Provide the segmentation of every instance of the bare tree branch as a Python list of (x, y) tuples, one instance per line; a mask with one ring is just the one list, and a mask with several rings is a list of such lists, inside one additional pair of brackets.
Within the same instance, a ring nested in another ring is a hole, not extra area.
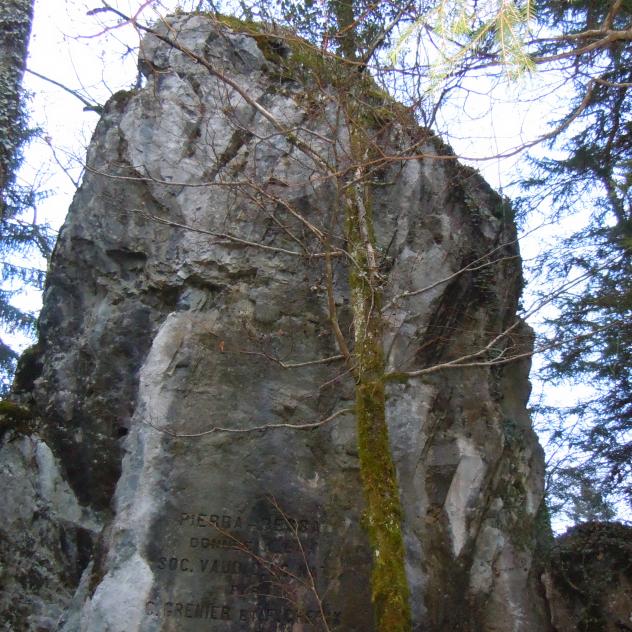
[(168, 435), (175, 438), (196, 438), (217, 433), (240, 434), (246, 434), (256, 432), (262, 432), (274, 429), (309, 430), (323, 426), (346, 414), (354, 413), (355, 408), (344, 408), (337, 411), (325, 418), (315, 421), (296, 424), (286, 423), (276, 423), (264, 424), (248, 428), (230, 428), (214, 426), (206, 430), (194, 433), (182, 433), (173, 431), (163, 427), (160, 427), (146, 419), (141, 419), (142, 423), (161, 433)]

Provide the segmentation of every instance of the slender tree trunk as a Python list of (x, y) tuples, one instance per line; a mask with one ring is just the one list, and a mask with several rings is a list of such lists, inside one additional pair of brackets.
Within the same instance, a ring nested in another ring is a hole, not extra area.
[[(402, 516), (397, 478), (390, 445), (386, 420), (385, 361), (383, 349), (384, 327), (381, 313), (382, 293), (378, 266), (376, 260), (371, 211), (370, 187), (363, 183), (362, 174), (358, 173), (354, 182), (345, 190), (346, 234), (349, 253), (354, 264), (350, 266), (351, 304), (354, 334), (353, 363), (355, 368), (356, 390), (356, 415), (360, 469), (366, 505), (364, 520), (371, 547), (372, 556), (371, 589), (377, 632), (408, 632), (412, 629), (408, 585), (405, 569), (405, 554), (402, 532)], [(366, 153), (362, 140), (363, 134), (352, 131), (354, 122), (350, 119), (352, 153)]]
[(357, 44), (354, 9), (352, 0), (330, 0), (329, 3), (330, 10), (335, 19), (340, 53), (346, 60), (355, 61)]
[(0, 202), (3, 220), (5, 215), (5, 191), (15, 178), (15, 170), (19, 161), (20, 149), (25, 137), (25, 131), (21, 113), (21, 85), (26, 63), (26, 59), (33, 14), (33, 0), (0, 0), (0, 7)]
[[(364, 184), (366, 178), (359, 166), (352, 182), (344, 189), (345, 227), (347, 246), (353, 262), (350, 266), (351, 303), (354, 337), (352, 361), (356, 383), (356, 415), (360, 469), (366, 506), (364, 520), (372, 551), (371, 591), (377, 632), (410, 632), (412, 628), (409, 587), (405, 571), (405, 554), (402, 531), (402, 516), (396, 472), (389, 441), (386, 417), (384, 338), (384, 327), (381, 313), (382, 301), (381, 281), (376, 257), (371, 212), (370, 187)], [(363, 127), (362, 94), (363, 90), (362, 77), (352, 67), (349, 72), (348, 90), (340, 98), (346, 105), (347, 128), (350, 136), (350, 148), (355, 164), (360, 165), (367, 158), (369, 143)], [(330, 0), (329, 5), (336, 21), (340, 54), (347, 60), (353, 62), (357, 59), (358, 42), (356, 17), (352, 0)], [(361, 97), (356, 100), (352, 95), (357, 89)]]
[[(380, 313), (380, 296), (362, 274), (351, 271), (351, 297), (355, 336), (354, 361), (357, 367), (356, 380), (356, 413), (360, 467), (366, 505), (364, 520), (369, 537), (372, 554), (372, 598), (377, 632), (409, 632), (411, 628), (408, 585), (404, 565), (404, 550), (401, 526), (401, 513), (398, 484), (390, 447), (386, 421), (383, 342), (383, 329)], [(350, 251), (353, 257), (362, 257), (364, 248), (355, 246), (361, 238), (357, 229), (357, 209), (350, 208), (348, 217), (352, 226), (348, 234), (351, 238)]]

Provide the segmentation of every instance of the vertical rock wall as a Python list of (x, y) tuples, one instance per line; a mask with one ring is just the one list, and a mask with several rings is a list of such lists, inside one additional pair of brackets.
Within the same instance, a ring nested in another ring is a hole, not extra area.
[[(369, 581), (371, 561), (362, 519), (363, 506), (353, 412), (355, 387), (332, 334), (330, 305), (335, 303), (341, 332), (351, 340), (348, 271), (340, 220), (340, 186), (355, 174), (335, 89), (299, 82), (286, 71), (293, 49), (281, 40), (250, 36), (221, 26), (206, 16), (181, 16), (159, 28), (177, 47), (148, 35), (140, 50), (147, 85), (137, 92), (116, 94), (107, 106), (89, 149), (85, 179), (73, 202), (52, 262), (37, 346), (22, 362), (15, 389), (25, 423), (11, 425), (3, 436), (1, 481), (9, 493), (7, 526), (2, 528), (5, 586), (1, 604), (10, 629), (106, 632), (229, 630), (366, 632), (373, 629)], [(367, 121), (369, 138), (386, 156), (370, 173), (371, 208), (386, 301), (383, 307), (389, 375), (387, 412), (402, 501), (406, 560), (415, 630), (547, 631), (533, 571), (538, 509), (543, 495), (543, 458), (526, 413), (531, 331), (515, 318), (522, 277), (515, 228), (506, 206), (474, 172), (458, 165), (444, 146), (426, 132), (392, 119), (386, 126)], [(309, 78), (309, 70), (296, 61), (295, 72)], [(332, 282), (328, 292), (327, 259), (331, 260)]]

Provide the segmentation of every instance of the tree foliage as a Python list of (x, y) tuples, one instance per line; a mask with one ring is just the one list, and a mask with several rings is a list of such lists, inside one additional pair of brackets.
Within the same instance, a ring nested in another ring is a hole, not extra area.
[[(33, 14), (33, 0), (7, 0), (0, 5), (0, 241), (1, 280), (0, 295), (0, 325), (9, 331), (32, 332), (35, 325), (35, 316), (11, 305), (11, 300), (16, 292), (10, 284), (43, 286), (43, 271), (19, 264), (15, 255), (27, 256), (35, 250), (45, 255), (50, 251), (51, 240), (46, 227), (39, 226), (34, 219), (30, 221), (24, 217), (29, 208), (34, 210), (37, 196), (32, 187), (20, 185), (17, 181), (17, 171), (21, 163), (23, 147), (31, 135), (25, 115), (24, 96), (21, 87)], [(10, 376), (14, 370), (17, 354), (10, 346), (0, 339), (0, 393), (7, 390)]]
[[(586, 280), (571, 291), (561, 293), (555, 300), (556, 315), (548, 320), (554, 345), (545, 360), (544, 379), (590, 384), (591, 392), (579, 398), (577, 404), (565, 411), (567, 418), (577, 420), (577, 433), (566, 433), (567, 444), (581, 456), (567, 474), (592, 482), (597, 498), (632, 502), (632, 98), (632, 2), (596, 2), (583, 0), (571, 2), (549, 2), (539, 7), (540, 20), (549, 28), (561, 31), (560, 36), (543, 38), (538, 44), (540, 57), (562, 63), (572, 98), (564, 117), (551, 123), (554, 128), (564, 128), (566, 132), (549, 139), (549, 156), (533, 160), (534, 176), (526, 182), (527, 190), (550, 204), (558, 218), (588, 213), (588, 223), (568, 237), (546, 261), (549, 278), (566, 279), (581, 277)], [(583, 518), (591, 518), (588, 507)]]

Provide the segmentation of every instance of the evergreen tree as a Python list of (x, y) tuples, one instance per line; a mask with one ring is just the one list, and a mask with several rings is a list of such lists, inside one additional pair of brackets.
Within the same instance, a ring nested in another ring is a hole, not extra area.
[[(17, 264), (16, 255), (28, 255), (35, 250), (47, 257), (51, 246), (51, 239), (46, 227), (38, 226), (34, 220), (25, 219), (25, 213), (34, 207), (37, 195), (30, 187), (19, 186), (15, 178), (22, 159), (22, 150), (31, 133), (27, 124), (24, 105), (24, 96), (21, 87), (33, 14), (33, 0), (4, 0), (0, 4), (0, 252), (2, 286), (0, 290), (0, 324), (5, 330), (31, 333), (36, 325), (34, 316), (15, 307), (10, 302), (16, 290), (11, 289), (11, 283), (28, 284), (42, 287), (44, 272)], [(5, 342), (0, 339), (0, 393), (7, 392), (18, 354)]]
[[(563, 468), (566, 488), (581, 490), (589, 479), (596, 491), (594, 508), (605, 499), (632, 501), (632, 81), (632, 2), (576, 0), (569, 2), (547, 2), (540, 7), (539, 20), (559, 36), (540, 40), (537, 53), (543, 58), (558, 59), (575, 96), (565, 117), (552, 125), (568, 131), (550, 140), (551, 154), (563, 157), (534, 160), (536, 175), (526, 183), (529, 190), (547, 198), (560, 218), (589, 210), (589, 224), (563, 242), (558, 251), (547, 257), (546, 263), (551, 279), (584, 277), (585, 281), (555, 298), (558, 315), (550, 320), (553, 349), (548, 354), (543, 378), (556, 381), (587, 382), (593, 389), (564, 414), (578, 421), (576, 434), (559, 433), (559, 438), (580, 456), (572, 467)], [(583, 518), (592, 517), (587, 509)]]

